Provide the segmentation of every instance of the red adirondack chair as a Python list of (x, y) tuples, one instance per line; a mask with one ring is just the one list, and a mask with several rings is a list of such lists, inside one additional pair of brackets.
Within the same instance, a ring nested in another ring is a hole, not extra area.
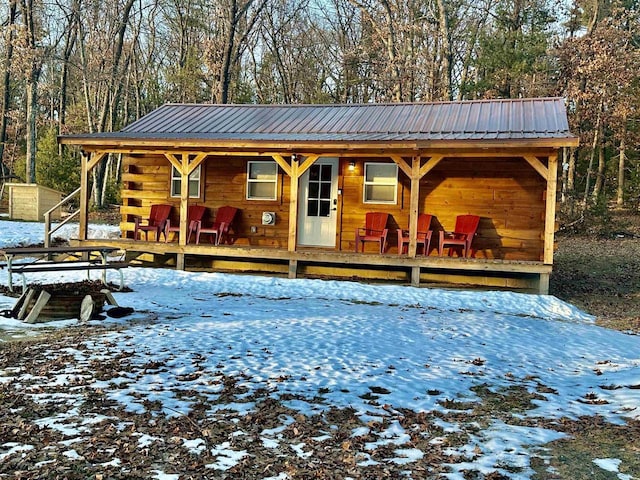
[(381, 245), (379, 250), (382, 255), (386, 249), (386, 245), (388, 230), (386, 227), (389, 215), (389, 214), (381, 212), (367, 212), (365, 220), (365, 227), (358, 228), (356, 229), (355, 246), (355, 250), (357, 253), (360, 245), (362, 245), (362, 250), (364, 253), (364, 246), (365, 242), (377, 242)]
[(456, 218), (455, 227), (453, 232), (440, 231), (439, 255), (442, 256), (445, 247), (449, 247), (449, 256), (452, 256), (453, 250), (462, 251), (462, 256), (468, 258), (471, 254), (471, 245), (478, 228), (480, 217), (475, 215), (461, 215)]
[[(134, 217), (134, 240), (138, 240), (138, 232), (145, 232), (145, 240), (148, 241), (148, 232), (154, 232), (156, 241), (159, 241), (161, 233), (165, 235), (165, 241), (166, 239), (166, 224), (171, 211), (172, 205), (155, 204), (151, 206), (149, 217), (148, 219), (143, 219), (138, 216)], [(146, 221), (146, 224), (141, 223)]]
[[(418, 216), (416, 243), (418, 247), (421, 245), (423, 246), (423, 255), (428, 255), (432, 234), (432, 230), (430, 230), (430, 226), (432, 215), (423, 213)], [(398, 238), (398, 254), (401, 255), (404, 253), (404, 246), (409, 244), (410, 240), (410, 236), (408, 231), (400, 229), (397, 230)]]
[[(197, 222), (201, 221), (206, 211), (206, 207), (198, 205), (188, 205), (187, 219), (188, 229), (187, 243), (189, 243), (191, 235), (196, 231), (197, 226)], [(171, 232), (179, 232), (180, 228), (179, 223), (172, 225), (170, 219), (168, 219), (167, 222), (165, 239), (168, 243), (168, 234)]]
[(201, 221), (196, 222), (196, 244), (200, 244), (200, 238), (202, 234), (207, 234), (211, 235), (211, 243), (218, 245), (223, 242), (224, 237), (228, 236), (228, 232), (233, 226), (233, 222), (238, 210), (237, 208), (229, 206), (223, 206), (217, 210), (215, 219), (212, 225), (208, 227), (203, 227)]

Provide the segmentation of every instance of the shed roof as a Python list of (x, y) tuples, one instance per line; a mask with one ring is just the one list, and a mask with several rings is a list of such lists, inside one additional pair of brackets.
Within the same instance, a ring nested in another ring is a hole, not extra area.
[(187, 140), (211, 142), (323, 142), (356, 143), (379, 142), (416, 142), (510, 140), (556, 140), (567, 140), (567, 145), (575, 144), (576, 139), (569, 130), (564, 100), (560, 98), (532, 98), (528, 99), (488, 100), (424, 103), (301, 105), (166, 104), (117, 132), (67, 136), (62, 138), (63, 143), (81, 143), (88, 141), (120, 142), (142, 140), (168, 143)]

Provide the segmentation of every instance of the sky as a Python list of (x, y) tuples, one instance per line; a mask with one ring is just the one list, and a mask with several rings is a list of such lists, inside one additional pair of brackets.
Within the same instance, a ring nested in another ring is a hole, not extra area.
[[(115, 382), (120, 388), (108, 394), (130, 412), (145, 412), (144, 400), (159, 401), (166, 417), (188, 413), (193, 405), (187, 397), (174, 394), (177, 388), (195, 388), (212, 398), (221, 394), (215, 380), (221, 374), (240, 377), (250, 393), (265, 388), (289, 407), (306, 415), (321, 412), (329, 406), (354, 408), (362, 419), (385, 417), (388, 408), (423, 412), (444, 411), (444, 399), (479, 400), (472, 388), (484, 383), (494, 390), (519, 384), (538, 392), (540, 384), (547, 387), (534, 408), (523, 413), (526, 417), (556, 419), (598, 415), (617, 425), (640, 416), (640, 337), (596, 326), (592, 316), (552, 296), (496, 291), (464, 291), (394, 285), (171, 270), (139, 267), (125, 269), (125, 283), (133, 293), (115, 292), (118, 303), (136, 310), (129, 318), (103, 320), (126, 330), (86, 340), (87, 350), (75, 352), (81, 364), (123, 351), (134, 352), (130, 361), (140, 366), (156, 360), (172, 366), (161, 373), (140, 369), (133, 375), (113, 371), (112, 378), (95, 380), (94, 388), (107, 389)], [(463, 468), (487, 473), (497, 469), (509, 478), (531, 479), (530, 457), (542, 446), (565, 435), (554, 430), (511, 425), (498, 420), (472, 437), (456, 454), (470, 460), (452, 465), (448, 479), (463, 479)], [(42, 242), (43, 224), (0, 221), (0, 247)], [(0, 329), (6, 335), (37, 335), (39, 328), (65, 328), (78, 322), (74, 319), (31, 325), (0, 317)], [(422, 454), (414, 449), (403, 449), (408, 433), (397, 423), (378, 440), (398, 446), (398, 461), (406, 462), (408, 471)], [(26, 279), (43, 283), (85, 280), (86, 272), (69, 272), (61, 274), (33, 274)], [(594, 466), (613, 473), (622, 480), (633, 478), (620, 472), (622, 460), (614, 458), (593, 458)], [(223, 444), (217, 446), (222, 470), (239, 462), (242, 455)], [(42, 424), (63, 430), (71, 438), (82, 433), (58, 418), (42, 418)], [(89, 238), (118, 237), (117, 229), (109, 226), (91, 226)], [(372, 387), (384, 393), (384, 408), (365, 400)], [(2, 446), (0, 438), (0, 461), (29, 445)], [(21, 378), (0, 365), (0, 383)], [(224, 406), (242, 413), (252, 409), (251, 401)], [(0, 295), (0, 310), (11, 308), (16, 299)], [(41, 382), (64, 382), (73, 370)], [(78, 226), (61, 229), (59, 236), (73, 237)], [(516, 475), (495, 465), (511, 465), (521, 469)], [(265, 431), (264, 441), (278, 442), (277, 434)], [(6, 271), (0, 270), (0, 282), (7, 284)], [(190, 383), (183, 380), (195, 372), (199, 375)], [(307, 400), (287, 400), (289, 393)], [(445, 431), (455, 432), (457, 425), (446, 425)], [(159, 471), (157, 478), (175, 478)], [(584, 398), (596, 398), (602, 402), (585, 402)], [(317, 402), (318, 392), (323, 392), (323, 402)]]

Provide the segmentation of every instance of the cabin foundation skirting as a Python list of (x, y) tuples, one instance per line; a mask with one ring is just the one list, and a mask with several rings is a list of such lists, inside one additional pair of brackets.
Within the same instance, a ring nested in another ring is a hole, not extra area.
[[(294, 252), (278, 249), (229, 246), (211, 246), (167, 244), (162, 242), (136, 242), (125, 240), (113, 240), (105, 243), (126, 251), (126, 258), (132, 266), (156, 266), (188, 270), (273, 274), (291, 278), (325, 278), (370, 281), (386, 281), (419, 286), (445, 286), (502, 288), (534, 293), (547, 294), (552, 266), (537, 262), (532, 262), (438, 257), (420, 257), (412, 258), (390, 254), (383, 255), (326, 251), (316, 252), (312, 251)], [(88, 246), (98, 241), (87, 240), (79, 243)]]

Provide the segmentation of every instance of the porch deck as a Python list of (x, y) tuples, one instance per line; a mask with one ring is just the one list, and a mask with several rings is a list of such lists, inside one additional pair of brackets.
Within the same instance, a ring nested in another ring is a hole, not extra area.
[(301, 249), (291, 252), (285, 249), (258, 247), (243, 245), (199, 245), (191, 244), (182, 246), (177, 243), (136, 241), (129, 239), (107, 240), (97, 239), (77, 241), (80, 245), (87, 246), (99, 245), (116, 247), (127, 252), (127, 259), (134, 264), (138, 262), (175, 267), (179, 269), (207, 269), (225, 271), (280, 273), (294, 279), (299, 276), (320, 276), (408, 282), (415, 286), (422, 284), (461, 284), (516, 289), (532, 292), (547, 294), (552, 266), (543, 262), (428, 256), (419, 255), (414, 258), (393, 253), (383, 254), (358, 253), (310, 248)]

